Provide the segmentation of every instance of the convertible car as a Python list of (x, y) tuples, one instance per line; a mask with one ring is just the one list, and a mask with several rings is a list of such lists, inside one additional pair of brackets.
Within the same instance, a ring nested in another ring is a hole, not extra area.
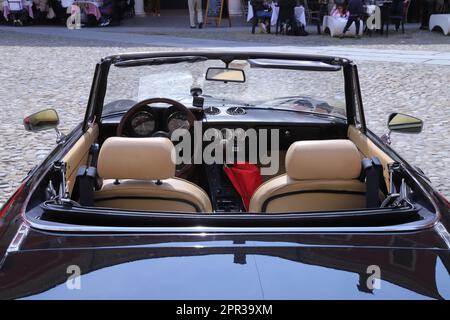
[(56, 147), (41, 164), (29, 172), (18, 189), (0, 210), (0, 299), (408, 299), (450, 299), (450, 206), (448, 201), (434, 189), (423, 172), (406, 162), (390, 146), (392, 132), (418, 134), (424, 123), (415, 117), (398, 113), (387, 115), (387, 132), (381, 139), (367, 128), (356, 65), (348, 59), (313, 55), (236, 52), (195, 51), (123, 54), (105, 57), (96, 66), (84, 120), (67, 135), (58, 130), (59, 117), (54, 109), (43, 110), (23, 119), (27, 131), (56, 130)]

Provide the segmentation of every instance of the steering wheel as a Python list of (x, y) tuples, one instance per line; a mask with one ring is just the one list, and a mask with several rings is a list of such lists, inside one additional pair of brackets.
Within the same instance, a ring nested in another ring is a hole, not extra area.
[[(168, 105), (168, 107), (173, 107), (177, 110), (186, 114), (189, 125), (189, 130), (192, 130), (194, 126), (195, 117), (191, 110), (181, 103), (177, 101), (167, 98), (151, 98), (139, 102), (132, 106), (125, 114), (122, 118), (117, 128), (116, 133), (117, 136), (122, 137), (127, 124), (133, 115), (139, 111), (144, 108), (151, 108), (151, 104), (162, 103)], [(183, 164), (177, 165), (176, 173), (176, 177), (184, 177), (193, 170), (194, 166), (193, 161), (194, 152), (193, 151), (190, 164)], [(164, 130), (160, 131), (153, 132), (152, 137), (166, 137), (170, 139), (170, 132)]]

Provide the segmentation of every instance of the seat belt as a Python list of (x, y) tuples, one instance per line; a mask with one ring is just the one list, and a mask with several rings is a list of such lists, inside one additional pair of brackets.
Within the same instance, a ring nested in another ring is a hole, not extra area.
[(94, 191), (99, 189), (99, 186), (97, 178), (97, 169), (96, 169), (99, 150), (100, 149), (98, 144), (92, 144), (90, 150), (91, 162), (91, 166), (80, 166), (78, 170), (72, 195), (72, 199), (76, 201), (83, 206), (94, 206)]
[(94, 206), (94, 190), (98, 189), (97, 182), (97, 170), (95, 167), (81, 166), (78, 171), (73, 191), (72, 199), (76, 201), (83, 206)]
[(375, 157), (369, 158), (371, 159), (366, 158), (362, 160), (362, 171), (360, 177), (360, 181), (365, 181), (366, 185), (366, 208), (376, 208), (380, 207), (379, 191), (385, 192), (386, 186), (384, 182), (383, 173), (383, 168), (379, 158)]
[(91, 159), (91, 167), (97, 167), (98, 156), (99, 154), (100, 148), (98, 143), (95, 143), (91, 145), (89, 153), (90, 153)]

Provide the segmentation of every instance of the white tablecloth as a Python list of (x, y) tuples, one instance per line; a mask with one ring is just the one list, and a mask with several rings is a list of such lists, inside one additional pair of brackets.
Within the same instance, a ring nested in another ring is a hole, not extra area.
[[(295, 7), (294, 12), (297, 21), (306, 26), (306, 23), (305, 10), (303, 6), (302, 6)], [(272, 8), (271, 25), (276, 25), (278, 19), (279, 11), (280, 8), (274, 4), (273, 2), (271, 6)], [(248, 22), (253, 18), (254, 14), (251, 4), (250, 0), (248, 3), (248, 7), (247, 22)]]
[(74, 0), (61, 0), (61, 3), (63, 8), (67, 8), (74, 4), (74, 2), (81, 3), (87, 3), (95, 5), (97, 7), (99, 7), (103, 5), (103, 3), (102, 1), (88, 0), (78, 0), (80, 1)]
[(375, 5), (367, 5), (366, 7), (366, 11), (368, 15), (370, 15), (374, 14), (377, 6)]
[[(294, 8), (294, 12), (296, 20), (303, 25), (306, 26), (306, 23), (305, 10), (303, 6), (298, 6)], [(272, 5), (272, 10), (271, 25), (276, 25), (278, 19), (279, 13), (280, 8), (278, 6)]]
[[(347, 22), (347, 18), (341, 17), (324, 16), (323, 22), (323, 26), (322, 27), (324, 31), (328, 29), (332, 37), (342, 35), (343, 31), (344, 28)], [(356, 28), (355, 23), (352, 23), (347, 33), (345, 34), (350, 35), (356, 35)], [(360, 28), (359, 29), (359, 35), (363, 35), (363, 23), (361, 19), (358, 23), (359, 23)]]
[[(21, 2), (24, 10), (28, 13), (29, 17), (33, 19), (34, 17), (32, 8), (33, 2), (31, 1), (26, 0), (22, 0)], [(18, 8), (14, 8), (16, 7), (10, 9), (9, 6), (8, 2), (5, 0), (2, 5), (3, 6), (2, 9), (5, 20), (8, 20), (8, 17), (11, 10), (14, 11)]]

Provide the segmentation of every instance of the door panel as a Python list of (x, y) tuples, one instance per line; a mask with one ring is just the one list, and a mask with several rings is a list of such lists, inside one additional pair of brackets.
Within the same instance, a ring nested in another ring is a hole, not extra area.
[(74, 185), (78, 169), (82, 165), (87, 165), (89, 158), (89, 153), (91, 145), (98, 139), (99, 129), (97, 123), (93, 127), (89, 128), (86, 132), (75, 144), (68, 153), (64, 156), (63, 161), (67, 164), (66, 175), (67, 183), (70, 194), (71, 193)]
[(362, 154), (366, 157), (373, 157), (375, 156), (379, 158), (383, 166), (383, 172), (387, 187), (389, 192), (390, 183), (389, 185), (389, 177), (388, 164), (395, 162), (369, 139), (354, 126), (350, 125), (348, 129), (348, 137), (357, 147)]

